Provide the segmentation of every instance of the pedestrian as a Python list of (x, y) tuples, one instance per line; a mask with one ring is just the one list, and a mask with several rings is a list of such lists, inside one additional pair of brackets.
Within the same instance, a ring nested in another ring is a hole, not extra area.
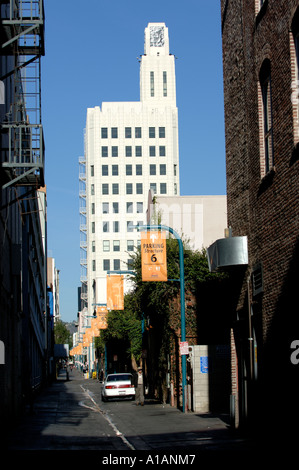
[(135, 391), (136, 405), (142, 404), (140, 405), (143, 406), (144, 404), (144, 397), (143, 378), (142, 367), (138, 367), (138, 371), (135, 384)]

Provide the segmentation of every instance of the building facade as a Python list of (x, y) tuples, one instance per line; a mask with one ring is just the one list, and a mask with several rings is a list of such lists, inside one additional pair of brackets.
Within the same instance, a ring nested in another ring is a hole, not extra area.
[[(169, 53), (169, 42), (168, 29), (164, 23), (149, 23), (145, 30), (145, 40), (144, 53), (140, 58), (140, 102), (105, 102), (100, 106), (88, 109), (85, 134), (85, 155), (80, 160), (80, 180), (81, 250), (82, 284), (81, 295), (89, 315), (93, 313), (95, 305), (106, 304), (106, 281), (107, 271), (127, 271), (130, 267), (130, 255), (138, 245), (140, 235), (135, 227), (145, 223), (149, 189), (158, 195), (178, 195), (180, 191), (179, 184), (178, 113), (176, 102), (175, 69), (175, 57)], [(125, 289), (129, 287), (127, 282)]]
[(47, 250), (46, 195), (44, 176), (44, 149), (40, 107), (40, 59), (44, 52), (44, 15), (43, 0), (30, 0), (26, 2), (18, 2), (10, 0), (1, 0), (0, 5), (0, 29), (1, 45), (0, 68), (0, 158), (1, 162), (0, 175), (1, 179), (0, 200), (0, 239), (1, 243), (0, 264), (0, 338), (4, 354), (0, 362), (0, 417), (3, 430), (7, 419), (8, 424), (14, 422), (10, 417), (19, 415), (32, 400), (34, 394), (47, 380), (50, 364), (50, 338), (48, 331), (50, 321), (47, 315), (47, 271), (46, 254)]
[(200, 251), (207, 248), (216, 240), (224, 236), (227, 225), (227, 207), (225, 195), (207, 195), (201, 196), (156, 196), (152, 198), (147, 210), (147, 217), (148, 223), (154, 224), (159, 223), (173, 228), (186, 243), (189, 249)]
[(233, 237), (246, 236), (248, 241), (248, 265), (244, 268), (234, 269), (236, 301), (232, 324), (232, 344), (234, 353), (232, 357), (234, 418), (236, 425), (258, 423), (263, 433), (266, 426), (274, 432), (282, 423), (287, 424), (291, 416), (298, 417), (298, 367), (294, 358), (299, 325), (297, 288), (299, 279), (298, 246), (299, 213), (298, 196), (299, 163), (298, 158), (299, 125), (298, 118), (298, 62), (299, 0), (266, 0), (262, 1), (222, 0), (221, 4), (227, 177), (228, 224), (231, 228)]

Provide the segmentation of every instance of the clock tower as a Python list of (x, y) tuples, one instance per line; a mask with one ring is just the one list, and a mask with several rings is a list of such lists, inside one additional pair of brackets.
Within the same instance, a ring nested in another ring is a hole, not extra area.
[(168, 29), (164, 23), (149, 23), (145, 31), (144, 50), (144, 54), (141, 58), (140, 77), (140, 100), (144, 103), (149, 103), (157, 105), (176, 105), (175, 73), (174, 60), (174, 56), (169, 53), (169, 42)]

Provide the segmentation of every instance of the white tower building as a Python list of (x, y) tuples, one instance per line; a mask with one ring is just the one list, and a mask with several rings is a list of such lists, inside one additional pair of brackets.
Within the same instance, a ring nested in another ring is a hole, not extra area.
[(92, 314), (96, 305), (106, 304), (106, 278), (108, 270), (114, 271), (130, 269), (130, 253), (139, 245), (140, 233), (132, 226), (145, 223), (149, 189), (158, 195), (179, 195), (178, 111), (176, 105), (175, 58), (169, 52), (169, 42), (168, 29), (164, 23), (149, 23), (145, 30), (144, 54), (140, 60), (140, 102), (103, 102), (101, 107), (88, 108), (87, 113), (85, 140), (85, 156), (79, 160), (85, 170), (80, 178), (85, 186), (82, 194), (80, 212), (84, 219), (81, 228), (82, 235), (81, 244), (82, 251), (81, 264), (83, 268), (82, 279), (82, 297), (88, 299), (88, 314)]

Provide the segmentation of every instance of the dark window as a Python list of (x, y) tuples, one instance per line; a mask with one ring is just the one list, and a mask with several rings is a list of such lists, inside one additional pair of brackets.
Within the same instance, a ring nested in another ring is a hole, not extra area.
[(274, 163), (273, 135), (272, 110), (272, 100), (271, 77), (271, 69), (269, 60), (265, 60), (261, 70), (260, 77), (260, 81), (262, 96), (263, 107), (264, 147), (265, 171), (267, 172), (273, 167)]

